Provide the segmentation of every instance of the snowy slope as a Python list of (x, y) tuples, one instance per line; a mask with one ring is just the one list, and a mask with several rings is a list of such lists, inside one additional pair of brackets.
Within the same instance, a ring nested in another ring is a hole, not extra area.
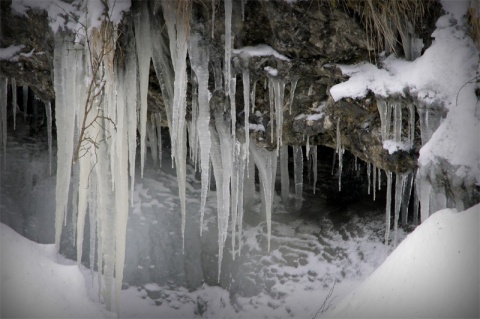
[(337, 306), (327, 317), (343, 318), (354, 317), (397, 317), (418, 318), (422, 317), (435, 318), (445, 317), (450, 318), (479, 318), (479, 303), (480, 268), (479, 261), (479, 224), (480, 204), (460, 213), (447, 209), (435, 213), (406, 238), (378, 269), (358, 288), (341, 302)]
[(75, 263), (59, 259), (56, 254), (54, 245), (43, 245), (37, 244), (21, 236), (4, 224), (0, 224), (1, 249), (0, 254), (0, 317), (8, 318), (90, 318), (113, 317), (113, 314), (107, 312), (102, 305), (89, 299), (85, 285), (85, 279)]

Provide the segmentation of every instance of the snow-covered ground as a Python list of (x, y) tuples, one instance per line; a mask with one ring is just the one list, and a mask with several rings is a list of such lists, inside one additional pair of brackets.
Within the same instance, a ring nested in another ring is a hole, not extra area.
[(0, 314), (2, 318), (100, 318), (109, 316), (102, 305), (88, 298), (85, 279), (75, 262), (69, 261), (56, 254), (55, 245), (41, 245), (26, 239), (4, 224), (0, 224), (1, 251), (0, 268)]
[(480, 242), (479, 233), (480, 203), (464, 212), (447, 209), (437, 212), (423, 223), (403, 241), (379, 268), (358, 288), (337, 305), (336, 309), (327, 315), (328, 317), (343, 318), (442, 318), (478, 318), (480, 314), (480, 296), (479, 292), (480, 282)]

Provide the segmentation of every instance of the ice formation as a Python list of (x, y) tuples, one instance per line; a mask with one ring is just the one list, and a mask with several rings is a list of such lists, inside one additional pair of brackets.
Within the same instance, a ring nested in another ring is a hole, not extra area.
[[(276, 152), (266, 150), (265, 148), (261, 148), (252, 143), (251, 142), (250, 148), (251, 153), (259, 172), (259, 176), (261, 181), (261, 186), (263, 193), (265, 205), (265, 211), (267, 227), (267, 250), (270, 251), (271, 223), (272, 208), (277, 164)], [(303, 157), (302, 159), (302, 166), (303, 164)]]
[(190, 35), (190, 50), (189, 55), (191, 67), (194, 71), (198, 84), (198, 92), (197, 96), (198, 100), (198, 114), (196, 127), (199, 140), (201, 177), (202, 182), (201, 203), (201, 213), (200, 232), (202, 235), (202, 228), (206, 201), (210, 178), (210, 154), (211, 144), (209, 127), (210, 115), (208, 84), (209, 75), (208, 70), (209, 57), (208, 54), (208, 47), (203, 39), (203, 42), (200, 34), (195, 33)]
[[(46, 101), (45, 105), (45, 109), (47, 124), (47, 131), (48, 149), (49, 169), (49, 174), (52, 175), (52, 163), (53, 159), (52, 140), (52, 114), (51, 103)], [(24, 95), (24, 100), (26, 100), (26, 98)]]

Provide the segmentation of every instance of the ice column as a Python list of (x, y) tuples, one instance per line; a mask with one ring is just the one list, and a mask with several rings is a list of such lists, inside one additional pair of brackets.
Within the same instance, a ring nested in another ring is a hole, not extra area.
[(199, 140), (200, 154), (200, 161), (202, 188), (201, 193), (201, 210), (200, 234), (202, 234), (203, 223), (206, 201), (210, 179), (210, 157), (211, 141), (209, 127), (210, 117), (210, 113), (208, 85), (209, 75), (208, 68), (209, 58), (208, 45), (205, 39), (202, 39), (200, 34), (194, 32), (190, 37), (190, 50), (189, 55), (191, 66), (195, 73), (198, 83), (198, 109), (197, 127)]
[[(242, 65), (242, 79), (243, 85), (244, 107), (244, 125), (246, 149), (248, 153), (249, 150), (249, 145), (250, 141), (249, 134), (250, 128), (249, 130), (250, 102), (250, 80), (249, 61), (249, 57), (245, 55), (240, 54)], [(247, 162), (248, 160), (248, 154), (247, 155)]]
[(252, 155), (259, 172), (259, 176), (261, 180), (261, 186), (263, 190), (264, 199), (265, 203), (265, 210), (267, 226), (267, 250), (270, 251), (271, 223), (271, 219), (275, 180), (277, 164), (277, 159), (276, 152), (271, 152), (263, 148), (257, 147), (253, 142), (250, 145)]
[(370, 195), (371, 183), (371, 163), (367, 163), (367, 171), (368, 187), (368, 195)]
[(138, 73), (140, 105), (139, 127), (140, 135), (140, 145), (141, 167), (141, 176), (143, 176), (146, 148), (146, 136), (147, 114), (148, 105), (147, 101), (150, 67), (150, 63), (152, 56), (152, 46), (151, 48), (152, 39), (150, 31), (150, 24), (149, 13), (145, 5), (144, 5), (140, 13), (136, 14), (134, 18), (136, 49), (138, 60)]
[(184, 236), (186, 212), (186, 135), (185, 114), (186, 116), (186, 91), (187, 87), (186, 60), (189, 34), (187, 26), (184, 22), (185, 16), (190, 12), (184, 12), (178, 8), (174, 7), (175, 2), (164, 0), (162, 3), (163, 13), (166, 23), (170, 44), (170, 52), (175, 75), (170, 133), (172, 148), (172, 156), (175, 160), (175, 165), (179, 189), (180, 207), (182, 219), (181, 228), (183, 243), (184, 245)]
[(294, 169), (295, 196), (295, 205), (296, 211), (300, 209), (302, 204), (303, 186), (303, 152), (301, 146), (295, 145), (293, 147)]
[(405, 181), (406, 175), (404, 174), (396, 174), (395, 197), (394, 226), (394, 247), (396, 247), (397, 242), (398, 222), (400, 215), (400, 211), (403, 200), (404, 192)]

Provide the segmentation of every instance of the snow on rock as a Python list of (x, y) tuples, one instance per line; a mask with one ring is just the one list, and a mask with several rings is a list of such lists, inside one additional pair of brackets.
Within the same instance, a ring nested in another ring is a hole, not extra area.
[(480, 204), (458, 214), (455, 210), (446, 209), (436, 213), (422, 224), (401, 243), (398, 247), (372, 275), (353, 292), (342, 301), (337, 306), (327, 317), (338, 318), (357, 317), (395, 317), (418, 318), (422, 317), (435, 318), (471, 318), (480, 316), (478, 302), (480, 297), (479, 292), (480, 279), (479, 250), (479, 224)]
[(1, 302), (0, 315), (3, 318), (7, 317), (38, 318), (96, 318), (115, 317), (112, 313), (107, 312), (100, 303), (92, 301), (88, 295), (84, 278), (76, 263), (58, 259), (62, 257), (56, 255), (54, 245), (43, 245), (37, 244), (21, 236), (4, 224), (0, 224), (1, 249), (0, 254), (0, 282)]
[(290, 59), (276, 51), (276, 50), (267, 45), (263, 44), (260, 44), (256, 46), (248, 46), (232, 50), (232, 53), (236, 54), (245, 53), (252, 57), (256, 56), (259, 57), (268, 56), (272, 56), (278, 59), (285, 61), (289, 61)]
[(14, 59), (19, 52), (26, 46), (22, 45), (11, 45), (8, 47), (4, 48), (0, 48), (0, 60), (10, 60)]
[(412, 146), (407, 143), (403, 142), (399, 142), (389, 139), (391, 140), (385, 140), (383, 143), (383, 148), (386, 150), (388, 150), (389, 154), (392, 154), (400, 150), (404, 151), (408, 151), (411, 147)]

